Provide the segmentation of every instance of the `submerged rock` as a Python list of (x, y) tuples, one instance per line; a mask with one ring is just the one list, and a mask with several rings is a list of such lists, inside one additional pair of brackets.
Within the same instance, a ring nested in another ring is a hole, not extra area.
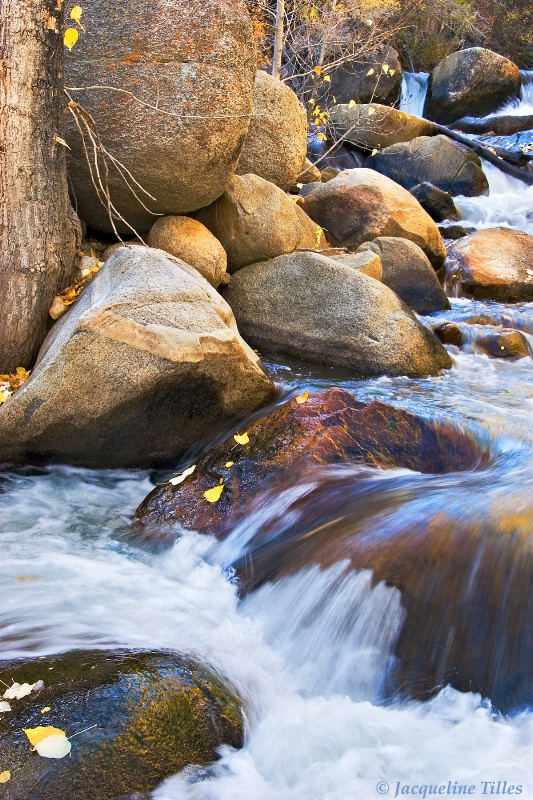
[(529, 302), (533, 300), (533, 236), (508, 228), (489, 228), (477, 231), (455, 243), (449, 250), (451, 263), (448, 269), (452, 284), (458, 285), (464, 294), (480, 299), (490, 299), (502, 302)]
[[(204, 764), (213, 761), (221, 744), (241, 747), (243, 743), (243, 719), (239, 701), (218, 676), (193, 660), (173, 653), (118, 650), (114, 651), (78, 651), (37, 659), (21, 659), (0, 662), (0, 674), (5, 683), (44, 680), (44, 690), (11, 703), (12, 712), (3, 715), (0, 730), (1, 768), (12, 771), (6, 797), (13, 800), (114, 800), (118, 796), (153, 790), (162, 780), (191, 764)], [(68, 737), (90, 728), (72, 739), (72, 750), (68, 757), (52, 760), (35, 755), (22, 729), (51, 725), (65, 731)], [(51, 708), (45, 713), (40, 712), (43, 707)]]
[[(161, 525), (178, 526), (223, 537), (273, 495), (299, 483), (320, 481), (315, 468), (335, 464), (367, 464), (384, 468), (403, 467), (423, 472), (435, 473), (471, 469), (483, 459), (483, 450), (466, 431), (440, 420), (432, 421), (380, 402), (362, 403), (344, 390), (336, 388), (313, 394), (303, 403), (294, 398), (247, 428), (249, 442), (239, 446), (233, 438), (218, 446), (200, 461), (192, 475), (176, 486), (167, 483), (155, 488), (136, 511), (137, 538), (156, 545), (170, 543), (178, 535), (177, 528), (164, 530)], [(210, 504), (204, 497), (204, 492), (217, 485), (221, 479), (225, 485), (219, 501)]]
[(305, 197), (299, 199), (298, 203), (310, 217), (324, 229), (329, 242), (335, 246), (357, 249), (362, 243), (380, 236), (392, 236), (408, 239), (418, 245), (426, 254), (436, 270), (442, 266), (446, 257), (446, 251), (435, 223), (411, 194), (389, 178), (371, 169), (344, 170), (337, 178), (315, 188)]
[(475, 47), (455, 52), (441, 61), (430, 75), (428, 90), (424, 111), (424, 116), (439, 123), (448, 124), (468, 115), (483, 116), (495, 111), (508, 99), (519, 96), (521, 81), (518, 67), (511, 61), (485, 48)]
[(451, 366), (451, 359), (435, 336), (422, 325), (407, 306), (388, 287), (357, 270), (319, 254), (306, 251), (283, 256), (246, 267), (236, 272), (224, 295), (234, 313), (241, 332), (248, 342), (264, 351), (279, 351), (315, 362), (347, 367), (359, 375), (393, 375), (426, 376)]
[(195, 269), (161, 251), (142, 247), (125, 247), (118, 250), (91, 281), (75, 305), (52, 330), (41, 348), (39, 360), (28, 382), (0, 407), (0, 461), (18, 464), (56, 462), (98, 468), (171, 466), (235, 422), (271, 401), (277, 394), (258, 357), (239, 335), (230, 307)]

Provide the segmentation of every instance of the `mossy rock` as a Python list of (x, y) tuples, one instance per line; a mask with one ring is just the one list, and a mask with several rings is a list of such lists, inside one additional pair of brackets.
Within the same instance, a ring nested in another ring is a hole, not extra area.
[[(6, 800), (103, 800), (149, 791), (166, 778), (188, 765), (209, 763), (217, 757), (216, 749), (223, 743), (240, 748), (243, 742), (243, 723), (239, 701), (217, 676), (194, 661), (166, 651), (154, 652), (119, 650), (71, 652), (42, 659), (5, 661), (1, 663), (0, 678), (5, 684), (44, 681), (45, 688), (20, 700), (10, 700), (12, 711), (3, 714), (0, 730), (0, 770), (10, 770), (12, 780), (0, 787), (0, 796)], [(22, 728), (52, 725), (65, 731), (69, 737), (81, 730), (96, 725), (73, 739), (71, 755), (59, 760), (46, 759), (33, 752)], [(50, 711), (42, 713), (43, 707), (50, 707)]]

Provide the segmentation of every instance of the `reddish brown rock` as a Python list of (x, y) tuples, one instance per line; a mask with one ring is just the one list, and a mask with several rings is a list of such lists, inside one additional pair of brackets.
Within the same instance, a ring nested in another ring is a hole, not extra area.
[(242, 589), (247, 592), (267, 582), (274, 582), (318, 564), (324, 570), (344, 561), (346, 572), (371, 568), (375, 585), (382, 581), (400, 591), (404, 618), (394, 645), (394, 661), (388, 691), (426, 700), (448, 684), (460, 691), (477, 692), (491, 699), (497, 709), (508, 711), (533, 703), (533, 629), (531, 625), (533, 598), (530, 588), (533, 576), (532, 523), (531, 507), (512, 496), (496, 508), (488, 506), (483, 499), (486, 479), (480, 475), (466, 498), (467, 508), (449, 510), (450, 478), (440, 495), (434, 491), (417, 517), (395, 514), (395, 508), (428, 492), (428, 485), (421, 487), (405, 476), (385, 482), (359, 485), (350, 478), (331, 483), (323, 494), (315, 492), (306, 499), (305, 507), (293, 503), (285, 508), (266, 537), (262, 529), (248, 545), (244, 557), (235, 565)]
[[(342, 389), (335, 388), (309, 396), (307, 402), (299, 403), (293, 399), (247, 428), (249, 443), (241, 445), (231, 438), (214, 449), (199, 463), (194, 473), (177, 487), (167, 483), (154, 489), (137, 510), (136, 520), (146, 526), (157, 525), (156, 541), (161, 542), (167, 536), (159, 530), (160, 523), (178, 524), (185, 528), (222, 537), (232, 530), (239, 521), (250, 514), (258, 500), (259, 490), (283, 488), (297, 484), (311, 466), (360, 463), (382, 467), (403, 467), (426, 473), (442, 473), (473, 468), (483, 459), (483, 451), (472, 435), (448, 423), (430, 421), (380, 402), (362, 403)], [(225, 485), (220, 499), (212, 504), (204, 498), (204, 492), (220, 484), (221, 479)]]
[(533, 300), (533, 237), (523, 232), (506, 228), (491, 228), (478, 231), (460, 240), (451, 247), (448, 254), (451, 260), (451, 282), (458, 284), (464, 294), (480, 299), (490, 299), (502, 302), (529, 302)]

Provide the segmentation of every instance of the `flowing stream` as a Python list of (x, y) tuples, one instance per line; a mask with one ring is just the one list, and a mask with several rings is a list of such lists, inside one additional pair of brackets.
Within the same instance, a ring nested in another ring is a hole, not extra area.
[[(2, 560), (0, 580), (0, 657), (35, 656), (76, 648), (125, 646), (174, 649), (197, 656), (231, 680), (246, 705), (247, 742), (240, 752), (223, 747), (221, 760), (207, 769), (191, 769), (169, 779), (154, 792), (157, 800), (370, 800), (384, 795), (394, 799), (398, 786), (434, 787), (446, 785), (446, 795), (459, 793), (458, 786), (475, 786), (470, 797), (498, 796), (504, 783), (521, 787), (521, 797), (533, 798), (533, 712), (522, 702), (506, 714), (498, 713), (478, 692), (458, 692), (446, 685), (427, 703), (388, 695), (385, 690), (395, 642), (407, 615), (399, 590), (373, 581), (370, 570), (350, 571), (343, 560), (323, 568), (315, 563), (264, 585), (240, 600), (231, 564), (253, 549), (253, 535), (265, 522), (276, 520), (276, 536), (285, 537), (298, 522), (293, 511), (295, 500), (313, 492), (312, 481), (271, 497), (223, 543), (188, 531), (167, 553), (152, 554), (127, 543), (130, 516), (157, 479), (147, 473), (103, 472), (56, 467), (48, 469), (23, 469), (0, 476), (0, 533)], [(504, 591), (488, 632), (483, 635), (482, 656), (499, 675), (502, 692), (512, 677), (499, 669), (503, 659), (513, 674), (519, 659), (532, 660), (529, 568), (533, 527), (533, 360), (493, 360), (472, 348), (467, 353), (451, 347), (453, 370), (429, 379), (385, 378), (356, 381), (346, 373), (279, 360), (268, 365), (285, 390), (341, 385), (363, 400), (379, 399), (428, 416), (442, 416), (468, 427), (491, 451), (487, 469), (437, 476), (401, 470), (366, 470), (364, 478), (374, 506), (363, 522), (365, 536), (386, 538), (444, 513), (465, 530), (494, 519), (504, 549), (481, 577), (480, 564), (487, 545), (481, 542), (472, 563), (465, 567), (468, 579), (457, 622), (474, 614), (474, 586)], [(505, 224), (533, 233), (533, 191), (489, 169), (491, 196), (458, 201), (466, 219), (477, 226)], [(452, 309), (430, 320), (465, 322), (489, 330), (503, 326), (521, 329), (533, 345), (533, 305), (505, 306), (459, 299), (452, 300)], [(516, 618), (509, 618), (514, 587), (522, 596), (524, 637), (520, 638)], [(427, 579), (437, 587), (444, 573), (428, 570)], [(350, 469), (343, 469), (341, 478), (349, 483)]]

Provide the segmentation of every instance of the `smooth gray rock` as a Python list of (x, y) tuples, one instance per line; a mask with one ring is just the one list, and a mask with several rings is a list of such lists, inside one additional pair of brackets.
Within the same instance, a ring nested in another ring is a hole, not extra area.
[(95, 468), (173, 467), (235, 422), (274, 399), (276, 391), (257, 356), (238, 334), (233, 314), (225, 301), (195, 269), (159, 250), (141, 247), (123, 247), (110, 257), (68, 313), (54, 326), (44, 343), (29, 381), (0, 407), (0, 461), (19, 464), (57, 462)]
[(433, 71), (430, 76), (424, 111), (424, 116), (439, 123), (448, 124), (468, 115), (482, 117), (495, 111), (508, 99), (519, 96), (521, 83), (519, 69), (513, 62), (485, 48), (475, 47), (456, 52), (442, 60)]
[(421, 314), (450, 309), (450, 303), (427, 257), (417, 245), (405, 239), (393, 237), (379, 237), (362, 245), (358, 253), (372, 252), (380, 257), (382, 265), (382, 282), (391, 289), (413, 310)]
[(350, 368), (359, 375), (397, 375), (420, 376), (433, 374), (451, 366), (451, 359), (433, 334), (420, 324), (408, 307), (386, 286), (354, 269), (319, 254), (306, 252), (287, 255), (243, 268), (236, 273), (224, 295), (233, 310), (240, 329), (249, 342), (263, 350), (278, 351), (317, 362)]
[(470, 148), (455, 142), (443, 135), (436, 136), (421, 136), (409, 142), (392, 145), (367, 159), (367, 165), (390, 178), (405, 188), (410, 189), (419, 184), (426, 182), (451, 195), (477, 196), (487, 194), (489, 190), (488, 181), (481, 167), (481, 161)]

